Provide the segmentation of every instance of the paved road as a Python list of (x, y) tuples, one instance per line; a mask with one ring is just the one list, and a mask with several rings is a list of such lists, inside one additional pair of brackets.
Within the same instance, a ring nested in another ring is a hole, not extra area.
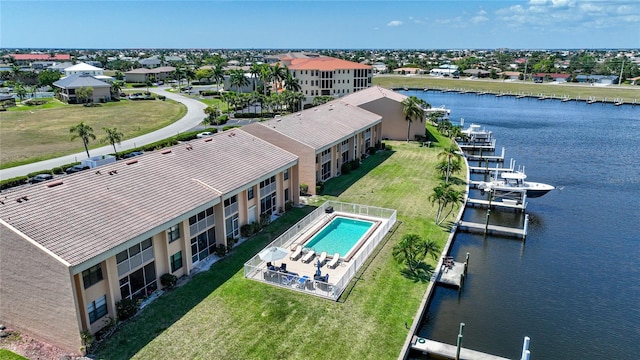
[[(116, 144), (116, 148), (120, 151), (127, 150), (167, 138), (177, 134), (191, 129), (200, 125), (205, 116), (204, 111), (206, 105), (197, 100), (185, 97), (181, 95), (165, 91), (166, 87), (149, 89), (150, 91), (181, 103), (187, 107), (187, 111), (186, 115), (174, 123), (166, 127), (144, 135), (124, 141), (119, 145)], [(7, 179), (28, 174), (28, 173), (45, 170), (86, 159), (86, 152), (79, 152), (81, 153), (72, 154), (57, 158), (0, 170), (0, 179)], [(110, 144), (99, 148), (89, 150), (91, 156), (105, 155), (113, 152), (113, 148)]]

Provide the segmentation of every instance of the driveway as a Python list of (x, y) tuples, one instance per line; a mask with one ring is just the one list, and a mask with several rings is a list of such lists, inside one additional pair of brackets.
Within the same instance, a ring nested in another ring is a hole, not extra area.
[[(197, 100), (185, 97), (181, 95), (165, 91), (168, 87), (151, 88), (150, 91), (158, 95), (163, 95), (170, 99), (177, 101), (183, 104), (187, 107), (187, 113), (181, 119), (166, 127), (141, 136), (123, 141), (120, 145), (115, 144), (118, 151), (123, 151), (158, 141), (188, 130), (200, 125), (205, 116), (204, 111), (206, 105)], [(33, 172), (50, 169), (67, 164), (80, 161), (86, 158), (85, 151), (60, 157), (15, 167), (0, 170), (0, 180), (8, 179)], [(113, 152), (113, 147), (109, 145), (89, 150), (91, 156), (106, 155)]]

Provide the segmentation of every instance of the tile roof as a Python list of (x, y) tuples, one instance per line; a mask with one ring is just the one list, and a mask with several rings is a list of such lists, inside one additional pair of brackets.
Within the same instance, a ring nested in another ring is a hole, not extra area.
[(129, 71), (125, 72), (125, 76), (127, 74), (156, 74), (164, 72), (171, 72), (175, 71), (175, 67), (167, 66), (163, 67), (159, 67), (151, 69), (143, 68), (134, 69)]
[(400, 102), (407, 98), (407, 96), (389, 89), (384, 88), (380, 86), (374, 86), (369, 88), (358, 91), (340, 98), (341, 101), (348, 103), (352, 105), (359, 106), (381, 98), (388, 98)]
[(95, 78), (95, 77), (89, 75), (83, 74), (74, 74), (65, 77), (53, 83), (53, 85), (62, 88), (70, 88), (91, 87), (110, 87), (111, 85)]
[(20, 61), (24, 60), (43, 61), (66, 61), (71, 59), (71, 54), (56, 54), (52, 57), (48, 54), (9, 54), (6, 56), (11, 56), (16, 60), (20, 60)]
[[(55, 179), (51, 182), (40, 183), (1, 193), (0, 218), (73, 266), (77, 265), (164, 224), (199, 207), (217, 202), (221, 196), (262, 179), (272, 173), (293, 165), (298, 160), (296, 156), (239, 129), (235, 129), (217, 134), (209, 139), (199, 139), (189, 142), (193, 150), (188, 150), (186, 144), (177, 145), (162, 151), (147, 153), (141, 156)], [(46, 185), (56, 181), (63, 181), (61, 185), (50, 187)], [(16, 202), (24, 196), (28, 199)], [(110, 171), (118, 172), (110, 175)]]
[(281, 60), (286, 64), (290, 70), (314, 70), (327, 71), (349, 69), (372, 69), (371, 66), (345, 60), (323, 56), (324, 57), (310, 58), (286, 58)]
[(275, 131), (317, 150), (321, 149), (351, 136), (364, 129), (381, 122), (381, 116), (344, 102), (339, 99), (310, 109), (278, 118), (250, 125), (251, 126), (263, 126)]

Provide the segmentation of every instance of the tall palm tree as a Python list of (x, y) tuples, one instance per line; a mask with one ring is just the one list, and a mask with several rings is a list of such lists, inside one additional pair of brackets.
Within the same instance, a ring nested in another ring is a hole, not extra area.
[(403, 113), (407, 122), (408, 126), (407, 135), (407, 143), (410, 139), (410, 129), (412, 121), (417, 119), (422, 123), (424, 119), (424, 112), (420, 104), (420, 100), (415, 96), (410, 96), (402, 101), (403, 109)]
[(224, 71), (221, 64), (220, 63), (216, 63), (214, 67), (212, 69), (212, 78), (216, 83), (217, 89), (219, 92), (220, 88), (220, 83), (224, 81)]
[(16, 82), (14, 85), (14, 90), (20, 101), (23, 101), (27, 95), (27, 90), (22, 82)]
[(438, 154), (438, 157), (446, 160), (447, 162), (447, 169), (445, 183), (449, 183), (448, 182), (451, 172), (451, 164), (452, 160), (460, 161), (461, 156), (458, 152), (458, 147), (454, 144), (450, 144), (452, 145), (448, 148), (443, 149), (443, 151)]
[(285, 89), (294, 92), (298, 92), (301, 90), (301, 86), (299, 81), (300, 80), (292, 76), (291, 72), (287, 72), (285, 80)]
[(70, 128), (70, 133), (72, 133), (71, 142), (77, 138), (81, 138), (83, 142), (84, 147), (88, 157), (90, 157), (88, 147), (89, 140), (95, 140), (96, 136), (93, 134), (93, 130), (91, 126), (84, 124), (84, 122), (80, 122), (80, 123)]
[(249, 81), (248, 80), (245, 76), (244, 71), (240, 69), (235, 69), (230, 72), (230, 86), (235, 86), (236, 87), (236, 91), (239, 95), (241, 87), (249, 85)]
[(111, 93), (114, 97), (118, 98), (123, 86), (121, 81), (115, 80), (111, 85)]
[(267, 84), (271, 82), (273, 77), (271, 69), (269, 65), (267, 64), (263, 64), (261, 69), (260, 78), (260, 79), (263, 84), (263, 92), (266, 97), (267, 94)]
[(288, 71), (288, 69), (285, 65), (284, 67), (280, 66), (280, 63), (277, 63), (271, 67), (271, 80), (274, 82), (276, 93), (278, 92), (278, 83), (279, 83), (286, 79), (286, 78)]
[(440, 183), (438, 186), (434, 187), (432, 193), (429, 197), (432, 204), (437, 204), (437, 211), (435, 221), (437, 225), (443, 210), (446, 205), (448, 205), (447, 200), (447, 192), (450, 187), (450, 184), (444, 183)]
[(105, 127), (102, 129), (106, 132), (106, 136), (102, 139), (102, 142), (106, 143), (110, 143), (113, 147), (114, 149), (114, 153), (117, 159), (118, 155), (117, 150), (115, 144), (119, 145), (124, 137), (124, 134), (114, 127), (115, 128), (109, 128)]
[(249, 71), (252, 76), (253, 84), (253, 91), (256, 91), (257, 81), (260, 77), (262, 69), (262, 68), (261, 64), (255, 63), (254, 62), (251, 66)]
[(438, 225), (442, 224), (446, 218), (450, 215), (455, 208), (459, 207), (460, 203), (464, 200), (464, 192), (456, 190), (452, 188), (448, 188), (445, 194), (445, 205), (451, 205), (446, 215), (442, 216), (439, 223), (435, 223)]

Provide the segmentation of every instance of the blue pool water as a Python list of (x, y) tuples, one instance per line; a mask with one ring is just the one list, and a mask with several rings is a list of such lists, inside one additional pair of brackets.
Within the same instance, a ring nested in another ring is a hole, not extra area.
[(305, 248), (313, 249), (317, 253), (326, 252), (330, 255), (337, 253), (342, 257), (346, 256), (362, 237), (374, 224), (373, 222), (341, 217), (335, 217), (331, 222), (323, 227), (310, 241), (305, 244)]

